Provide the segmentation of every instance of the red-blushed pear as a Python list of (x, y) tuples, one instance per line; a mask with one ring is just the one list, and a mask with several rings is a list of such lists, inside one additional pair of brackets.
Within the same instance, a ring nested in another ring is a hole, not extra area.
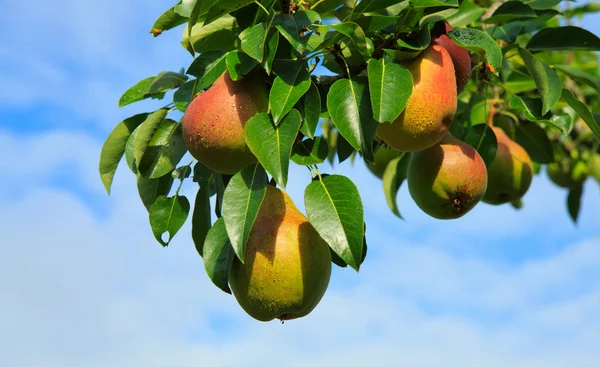
[[(453, 62), (455, 73), (457, 88), (457, 93), (460, 94), (469, 80), (471, 69), (471, 60), (469, 52), (465, 49), (455, 44), (450, 37), (445, 34), (443, 34), (433, 40), (433, 44), (437, 44), (445, 48), (448, 52)], [(452, 29), (451, 25), (445, 22), (445, 29), (447, 33)]]
[(266, 194), (248, 239), (244, 264), (235, 257), (229, 277), (229, 281), (232, 292), (240, 305), (250, 316), (261, 321), (270, 321), (276, 318), (283, 321), (303, 317), (310, 313), (321, 300), (328, 286), (331, 273), (331, 254), (328, 246), (305, 217), (296, 207), (288, 195), (275, 187), (268, 185)]
[(510, 139), (503, 130), (498, 127), (493, 126), (492, 129), (497, 139), (497, 149), (495, 157), (488, 168), (488, 189), (482, 200), (487, 203), (497, 205), (516, 201), (522, 198), (529, 188), (533, 177), (533, 166), (531, 158), (522, 146)]
[(413, 86), (412, 93), (404, 110), (393, 123), (379, 123), (376, 130), (377, 136), (392, 148), (399, 151), (412, 152), (428, 148), (440, 141), (447, 131), (455, 115), (457, 107), (457, 97), (455, 73), (450, 55), (441, 45), (431, 45), (426, 49), (415, 59), (402, 64), (411, 72), (413, 79)]
[(249, 75), (238, 81), (233, 81), (227, 71), (219, 77), (209, 89), (193, 98), (185, 112), (182, 121), (184, 142), (191, 155), (207, 167), (216, 172), (227, 174), (234, 174), (242, 168), (257, 161), (256, 157), (252, 154), (246, 143), (244, 133), (244, 125), (256, 112), (266, 112), (268, 108), (268, 90), (261, 77), (257, 73)]
[(408, 181), (409, 193), (419, 208), (432, 217), (439, 219), (455, 219), (461, 217), (471, 210), (482, 199), (487, 187), (487, 171), (484, 161), (476, 150), (469, 145), (455, 138), (448, 133), (439, 143), (419, 152), (412, 153), (408, 168)]

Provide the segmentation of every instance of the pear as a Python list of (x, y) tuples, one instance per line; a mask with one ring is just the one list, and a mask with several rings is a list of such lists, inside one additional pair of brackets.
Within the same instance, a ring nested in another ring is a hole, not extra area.
[(258, 161), (246, 144), (244, 133), (244, 125), (256, 112), (266, 112), (268, 108), (268, 89), (257, 73), (251, 74), (238, 81), (233, 81), (227, 71), (218, 78), (209, 89), (193, 98), (185, 112), (182, 121), (184, 142), (190, 154), (205, 166), (218, 173), (233, 174), (248, 165)]
[(498, 145), (495, 158), (488, 168), (488, 189), (482, 200), (487, 203), (497, 205), (516, 201), (522, 198), (529, 188), (533, 177), (533, 166), (532, 161), (525, 149), (508, 137), (503, 130), (497, 127), (491, 127), (496, 136)]
[[(455, 44), (450, 37), (445, 34), (443, 34), (433, 40), (433, 44), (437, 44), (445, 48), (448, 52), (454, 65), (457, 88), (457, 93), (460, 94), (469, 80), (471, 69), (471, 59), (468, 51), (464, 48)], [(451, 25), (445, 22), (445, 31), (448, 32), (452, 29)]]
[(296, 207), (288, 195), (275, 187), (268, 185), (265, 197), (247, 243), (245, 259), (244, 264), (236, 258), (233, 263), (229, 278), (231, 290), (241, 307), (252, 317), (261, 321), (270, 321), (276, 318), (283, 321), (303, 317), (310, 313), (321, 300), (328, 286), (331, 273), (331, 254), (328, 246), (307, 219)]
[(584, 161), (580, 160), (574, 161), (563, 160), (561, 161), (548, 164), (547, 169), (547, 173), (552, 182), (559, 186), (570, 189), (579, 187), (584, 183), (588, 176), (589, 172), (588, 166)]
[(393, 123), (379, 123), (376, 132), (377, 136), (392, 148), (399, 151), (412, 152), (428, 148), (440, 141), (447, 131), (456, 113), (457, 105), (457, 94), (455, 72), (451, 57), (444, 47), (437, 45), (431, 45), (420, 54), (417, 58), (403, 64), (413, 75), (413, 90), (404, 110)]
[(440, 142), (427, 149), (413, 153), (408, 168), (408, 183), (409, 193), (419, 208), (432, 217), (439, 219), (455, 219), (461, 217), (471, 210), (482, 198), (487, 188), (487, 171), (484, 161), (476, 150), (467, 144), (455, 138), (448, 133)]
[(373, 162), (368, 162), (367, 167), (375, 176), (381, 179), (382, 178), (386, 168), (390, 161), (400, 156), (402, 153), (384, 146), (381, 146), (375, 153)]

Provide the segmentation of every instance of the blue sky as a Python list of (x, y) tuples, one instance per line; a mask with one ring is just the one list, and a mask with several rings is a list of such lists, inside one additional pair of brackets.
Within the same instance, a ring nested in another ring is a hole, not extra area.
[[(347, 163), (333, 170), (324, 164), (321, 170), (346, 174), (356, 181), (363, 198), (368, 226), (369, 255), (359, 274), (334, 267), (331, 284), (321, 303), (308, 317), (284, 323), (260, 323), (245, 315), (234, 299), (210, 284), (189, 235), (189, 222), (166, 250), (152, 236), (145, 211), (135, 191), (134, 177), (124, 168), (118, 169), (111, 197), (105, 194), (96, 169), (100, 148), (109, 131), (124, 117), (160, 106), (152, 101), (117, 109), (118, 96), (134, 82), (164, 70), (176, 70), (191, 63), (190, 55), (179, 45), (180, 29), (154, 39), (147, 34), (152, 22), (171, 3), (157, 0), (99, 1), (4, 0), (0, 6), (4, 28), (0, 44), (0, 168), (0, 226), (3, 230), (0, 264), (0, 366), (86, 366), (307, 365), (530, 366), (600, 366), (600, 242), (597, 209), (600, 205), (600, 185), (590, 180), (586, 184), (580, 224), (573, 226), (565, 210), (566, 192), (551, 185), (543, 174), (535, 178), (522, 210), (481, 204), (459, 221), (437, 221), (420, 212), (403, 186), (398, 199), (406, 221), (399, 221), (387, 210), (379, 181), (359, 161), (353, 168)], [(303, 191), (309, 179), (306, 169), (293, 165), (288, 193), (303, 210)], [(599, 17), (589, 17), (584, 25), (600, 35)], [(186, 184), (184, 192), (193, 198), (195, 186)]]

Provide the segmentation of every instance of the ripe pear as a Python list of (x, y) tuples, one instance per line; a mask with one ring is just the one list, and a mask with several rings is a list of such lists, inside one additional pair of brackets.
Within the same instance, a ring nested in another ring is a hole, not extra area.
[[(471, 69), (471, 60), (469, 52), (464, 48), (455, 44), (450, 37), (445, 34), (443, 34), (433, 40), (433, 44), (438, 44), (446, 49), (450, 55), (454, 66), (457, 88), (457, 93), (460, 94), (469, 80)], [(445, 29), (447, 33), (452, 29), (451, 25), (445, 22)]]
[(367, 167), (374, 175), (381, 179), (382, 178), (387, 166), (390, 161), (400, 156), (402, 153), (384, 146), (381, 146), (375, 153), (373, 162), (368, 162)]
[(439, 219), (455, 219), (461, 217), (471, 210), (482, 198), (487, 189), (487, 171), (485, 163), (477, 151), (472, 147), (448, 134), (440, 142), (427, 149), (413, 153), (408, 168), (408, 186), (410, 195), (421, 210), (433, 217)]
[(305, 316), (311, 312), (321, 300), (328, 286), (331, 273), (331, 254), (328, 246), (307, 219), (296, 207), (289, 196), (281, 190), (268, 185), (266, 194), (248, 239), (244, 264), (235, 257), (229, 277), (229, 281), (232, 292), (240, 305), (250, 316), (261, 321), (269, 321), (274, 319), (289, 320)]
[(413, 86), (412, 93), (404, 110), (393, 123), (379, 123), (376, 131), (377, 136), (395, 150), (401, 151), (412, 152), (428, 148), (440, 141), (447, 131), (456, 113), (457, 105), (457, 96), (455, 72), (451, 58), (447, 50), (439, 45), (431, 45), (426, 49), (415, 59), (402, 64), (413, 74)]
[(495, 158), (488, 168), (488, 189), (482, 200), (487, 203), (497, 205), (520, 200), (530, 187), (533, 175), (533, 166), (532, 161), (525, 149), (508, 137), (503, 130), (497, 127), (491, 127), (496, 136), (498, 145)]
[(258, 74), (251, 74), (238, 81), (233, 81), (227, 71), (219, 77), (209, 89), (195, 97), (186, 109), (182, 121), (184, 142), (191, 155), (201, 163), (215, 172), (227, 174), (234, 174), (242, 168), (257, 161), (256, 157), (251, 152), (246, 143), (244, 133), (244, 125), (256, 112), (266, 112), (268, 108), (268, 89)]
[(566, 188), (576, 188), (582, 185), (588, 177), (589, 171), (588, 166), (583, 160), (571, 161), (564, 160), (562, 161), (549, 164), (548, 163), (547, 170), (548, 177), (557, 185)]

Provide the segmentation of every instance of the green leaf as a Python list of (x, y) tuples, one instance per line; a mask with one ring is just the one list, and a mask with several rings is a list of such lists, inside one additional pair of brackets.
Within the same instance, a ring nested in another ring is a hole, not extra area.
[(248, 166), (244, 168), (233, 176), (226, 187), (223, 198), (223, 216), (228, 236), (234, 249), (235, 253), (242, 263), (244, 262), (246, 246), (250, 232), (255, 221), (266, 192), (267, 177), (263, 167), (257, 164)]
[(300, 127), (301, 121), (301, 115), (296, 109), (292, 109), (286, 117), (282, 120), (278, 126), (274, 125), (268, 113), (259, 113), (250, 118), (247, 122), (244, 128), (247, 145), (263, 166), (273, 177), (282, 188), (286, 187), (288, 175), (289, 164), (292, 148)]
[(366, 33), (376, 32), (381, 30), (395, 23), (400, 17), (394, 16), (390, 16), (380, 15), (372, 14), (374, 15), (362, 16), (356, 19), (355, 18), (355, 23), (359, 25)]
[(465, 0), (460, 4), (458, 13), (457, 13), (446, 19), (446, 20), (453, 28), (457, 28), (469, 25), (474, 22), (479, 20), (486, 11), (479, 6), (475, 4), (471, 1)]
[(217, 19), (238, 9), (240, 9), (254, 2), (256, 0), (221, 0), (213, 2), (214, 4), (207, 13), (205, 23), (209, 23)]
[(186, 28), (181, 44), (193, 54), (194, 51), (201, 54), (210, 51), (218, 50), (229, 51), (237, 48), (240, 42), (238, 36), (240, 30), (236, 19), (230, 15), (226, 15), (207, 25), (199, 23), (193, 26), (188, 35), (188, 28)]
[(419, 26), (426, 25), (424, 24), (434, 23), (439, 21), (444, 20), (457, 13), (458, 13), (459, 10), (454, 8), (450, 8), (448, 9), (447, 9), (436, 12), (423, 16), (419, 21)]
[(236, 81), (240, 80), (245, 76), (251, 72), (258, 64), (258, 62), (240, 50), (236, 50), (228, 53), (226, 57), (226, 66), (230, 76), (232, 80)]
[(492, 38), (496, 39), (500, 39), (506, 42), (511, 43), (515, 42), (516, 38), (521, 34), (522, 30), (522, 21), (515, 21), (513, 22), (507, 23), (501, 26), (498, 26), (487, 28), (486, 31)]
[[(176, 195), (172, 197), (159, 196), (149, 209), (149, 218), (152, 231), (157, 241), (166, 247), (186, 221), (190, 208), (190, 204), (185, 196)], [(167, 241), (162, 240), (163, 233), (168, 233), (168, 237)]]
[(139, 82), (130, 88), (120, 97), (118, 107), (122, 107), (130, 104), (150, 97), (151, 96), (147, 94), (150, 86), (156, 77), (154, 76), (145, 79)]
[(530, 156), (532, 160), (542, 164), (550, 163), (554, 161), (554, 156), (551, 142), (550, 142), (544, 129), (533, 123), (521, 123), (516, 126), (516, 131), (515, 138), (516, 142), (524, 148)]
[(175, 12), (174, 6), (163, 13), (155, 22), (150, 32), (154, 38), (156, 37), (164, 32), (164, 31), (172, 29), (180, 25), (184, 24), (187, 20), (187, 18), (180, 15)]
[(204, 53), (197, 57), (190, 66), (187, 73), (196, 76), (198, 80), (196, 87), (196, 91), (207, 89), (209, 87), (226, 71), (226, 58), (227, 54), (223, 51), (210, 51), (205, 53)]
[(600, 185), (600, 154), (598, 153), (594, 153), (596, 154), (593, 154), (588, 163), (589, 173), (591, 177), (593, 177)]
[(231, 294), (228, 282), (229, 273), (235, 257), (235, 253), (228, 237), (223, 216), (214, 223), (207, 234), (204, 246), (204, 264), (206, 272), (213, 283), (219, 288), (225, 292)]
[(270, 75), (272, 70), (272, 66), (276, 55), (279, 43), (279, 32), (275, 31), (272, 31), (269, 36), (266, 44), (264, 61), (263, 61), (262, 65), (266, 72)]
[(364, 227), (364, 215), (362, 202), (358, 190), (351, 180), (344, 176), (338, 175), (330, 175), (313, 181), (306, 187), (304, 197), (307, 216), (310, 222), (320, 235), (329, 245), (340, 258), (354, 269), (359, 270), (363, 249)]
[(312, 24), (320, 23), (321, 19), (317, 12), (310, 10), (299, 10), (292, 15), (286, 14), (278, 14), (275, 16), (273, 24), (296, 51), (302, 54), (310, 37), (309, 33), (303, 33), (303, 29), (310, 26)]
[(483, 23), (492, 24), (502, 24), (511, 21), (528, 18), (536, 18), (537, 16), (534, 10), (528, 5), (520, 1), (509, 1), (504, 3), (499, 7), (496, 10), (491, 17), (483, 21)]
[(156, 179), (145, 178), (138, 174), (137, 177), (137, 183), (136, 181), (139, 197), (148, 211), (157, 199), (159, 197), (168, 195), (172, 187), (174, 180), (171, 175), (167, 175), (160, 178)]
[(492, 129), (486, 124), (480, 124), (478, 125), (472, 126), (468, 129), (467, 134), (463, 137), (463, 141), (477, 150), (488, 168), (496, 156), (497, 146), (497, 139)]
[[(182, 125), (170, 119), (164, 119), (158, 126), (154, 134), (149, 142), (141, 160), (137, 161), (137, 169), (139, 173), (145, 177), (154, 178), (162, 177), (173, 170), (187, 151), (186, 147), (183, 140)], [(140, 135), (135, 140), (139, 141)], [(140, 134), (144, 131), (142, 127)]]
[(382, 182), (384, 194), (389, 208), (395, 215), (401, 219), (403, 219), (399, 211), (397, 204), (397, 194), (403, 181), (407, 179), (407, 170), (411, 155), (408, 153), (403, 152), (399, 157), (393, 159), (387, 164), (382, 177)]
[(575, 111), (585, 122), (595, 135), (597, 140), (600, 141), (600, 126), (597, 121), (595, 117), (586, 105), (578, 99), (575, 96), (572, 92), (564, 88), (562, 92), (562, 97), (564, 101), (572, 107)]
[(583, 186), (579, 186), (570, 190), (568, 195), (567, 202), (568, 211), (571, 218), (576, 225), (577, 222), (581, 205), (581, 201), (583, 190)]
[(547, 65), (536, 58), (529, 52), (523, 48), (519, 48), (519, 53), (525, 64), (525, 65), (533, 79), (542, 98), (543, 105), (541, 113), (545, 114), (550, 111), (554, 104), (560, 99), (562, 90), (562, 84), (556, 72)]
[(370, 98), (374, 119), (379, 122), (393, 122), (401, 113), (405, 108), (412, 91), (413, 85), (412, 74), (406, 68), (394, 63), (385, 63), (385, 60), (378, 61), (374, 59), (370, 59), (368, 63), (368, 75)]
[(143, 113), (135, 115), (124, 120), (117, 125), (110, 134), (103, 145), (100, 156), (99, 169), (101, 179), (109, 196), (112, 183), (117, 167), (125, 152), (127, 142), (133, 131), (145, 121), (149, 113)]
[(315, 137), (315, 139), (306, 139), (295, 144), (292, 150), (291, 160), (297, 164), (306, 166), (311, 165), (320, 164), (324, 162), (328, 155), (329, 149), (327, 142), (321, 137)]
[(368, 86), (368, 80), (363, 77), (357, 77), (352, 80), (346, 79), (341, 79), (335, 82), (331, 87), (327, 96), (327, 106), (332, 120), (342, 136), (351, 144), (354, 149), (361, 151), (364, 157), (369, 161), (374, 160), (373, 153), (372, 142), (375, 135), (377, 124), (373, 117), (373, 113), (370, 102)]
[(532, 0), (534, 1), (530, 1), (527, 3), (531, 8), (536, 9), (548, 9), (552, 8), (562, 2), (562, 0)]
[(344, 137), (340, 135), (337, 139), (336, 149), (339, 163), (342, 163), (347, 159), (352, 156), (352, 154), (356, 151)]
[(444, 6), (448, 6), (457, 7), (458, 5), (458, 0), (410, 0), (410, 5), (413, 7), (418, 8), (433, 7)]
[(347, 22), (343, 23), (331, 25), (333, 29), (349, 38), (356, 47), (365, 60), (368, 60), (371, 56), (373, 51), (370, 47), (367, 41), (366, 35), (362, 29), (358, 24), (351, 22)]
[(573, 123), (569, 115), (565, 113), (561, 113), (554, 115), (550, 113), (543, 115), (541, 112), (543, 103), (541, 99), (522, 96), (514, 96), (510, 102), (510, 108), (513, 108), (522, 111), (527, 120), (551, 125), (558, 128), (564, 136), (567, 136), (573, 128)]
[(300, 130), (304, 135), (312, 139), (318, 125), (321, 111), (321, 97), (318, 88), (313, 81), (311, 82), (311, 86), (305, 95), (300, 99), (300, 105), (304, 118)]
[(172, 89), (178, 88), (186, 82), (188, 78), (186, 75), (174, 72), (166, 71), (158, 74), (154, 80), (153, 80), (148, 89), (148, 94), (158, 94), (166, 92)]
[(376, 11), (381, 10), (398, 3), (398, 0), (363, 0), (357, 4), (354, 13), (356, 14), (371, 13)]
[(287, 114), (300, 99), (309, 89), (311, 85), (311, 81), (310, 76), (305, 64), (300, 62), (282, 62), (286, 67), (281, 67), (282, 63), (278, 65), (275, 71), (278, 75), (275, 79), (271, 88), (269, 96), (269, 100), (271, 111), (275, 124), (278, 124), (281, 118)]
[[(197, 0), (180, 0), (177, 5), (174, 6), (174, 11), (178, 14), (183, 17), (189, 18), (194, 8), (199, 2), (200, 4), (208, 2), (209, 1)], [(208, 0), (212, 2), (214, 3), (218, 0)]]
[(534, 35), (529, 41), (526, 47), (531, 52), (541, 51), (558, 51), (562, 50), (581, 51), (600, 51), (600, 40), (597, 36), (585, 29), (573, 26), (563, 26), (565, 27), (547, 28), (542, 29)]
[(210, 194), (210, 180), (202, 184), (199, 189), (196, 196), (193, 214), (192, 217), (192, 238), (198, 253), (203, 258), (203, 248), (207, 234), (211, 227), (211, 217)]
[(167, 115), (168, 111), (167, 109), (159, 109), (148, 116), (146, 120), (141, 125), (135, 139), (133, 148), (134, 164), (137, 166), (142, 159), (147, 149), (149, 144), (158, 128)]
[(398, 38), (397, 43), (398, 46), (412, 50), (420, 51), (423, 50), (429, 46), (431, 42), (431, 36), (430, 31), (428, 26), (424, 26), (417, 30), (413, 36), (409, 38), (404, 37)]
[(244, 30), (239, 36), (241, 43), (241, 49), (249, 56), (253, 58), (259, 62), (259, 63), (263, 61), (264, 51), (267, 35), (267, 26), (264, 22), (253, 26)]
[(553, 65), (554, 68), (559, 70), (566, 74), (572, 78), (595, 89), (600, 94), (600, 79), (579, 69), (566, 65)]
[(216, 174), (213, 178), (213, 180), (215, 187), (216, 194), (215, 209), (215, 214), (218, 218), (222, 216), (222, 212), (223, 200), (225, 188), (225, 184), (223, 179), (224, 175), (220, 174)]
[(173, 96), (173, 102), (176, 107), (180, 112), (184, 112), (189, 104), (193, 98), (195, 94), (197, 82), (197, 78), (189, 81), (180, 87), (176, 90)]
[(481, 51), (485, 52), (486, 58), (488, 63), (492, 68), (494, 73), (498, 75), (503, 59), (502, 52), (496, 41), (485, 32), (477, 29), (468, 28), (452, 29), (448, 34), (448, 35), (456, 44), (469, 50), (477, 52)]

